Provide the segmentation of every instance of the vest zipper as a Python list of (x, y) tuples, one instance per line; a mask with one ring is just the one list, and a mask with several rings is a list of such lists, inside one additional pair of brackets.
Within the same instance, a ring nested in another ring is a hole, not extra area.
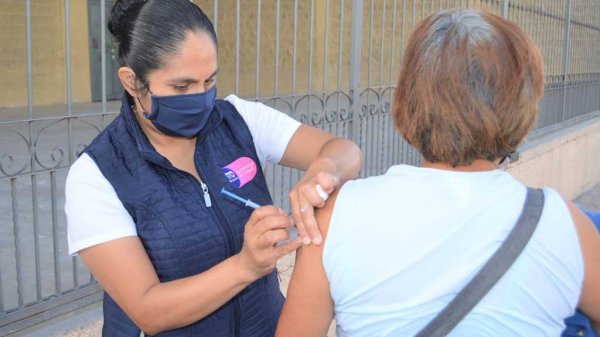
[[(235, 237), (228, 222), (224, 216), (218, 205), (216, 202), (214, 209), (215, 213), (219, 219), (219, 222), (225, 230), (229, 245), (231, 257), (235, 252)], [(241, 337), (241, 326), (241, 308), (240, 301), (238, 295), (233, 298), (234, 302), (234, 337)]]
[[(228, 221), (220, 209), (216, 202), (213, 209), (219, 220), (219, 223), (225, 232), (229, 250), (229, 255), (233, 256), (236, 250), (235, 243), (235, 236)], [(241, 317), (241, 308), (238, 296), (237, 295), (233, 298), (234, 302), (234, 337), (241, 337), (240, 325)], [(205, 204), (207, 208), (212, 207), (212, 203), (208, 186), (200, 179), (199, 181), (201, 186), (204, 198)], [(202, 171), (194, 158), (195, 167), (199, 175), (203, 177)]]
[(200, 178), (200, 182), (204, 198), (204, 202), (206, 207), (209, 208), (213, 205), (212, 204), (210, 196), (208, 189), (208, 187)]

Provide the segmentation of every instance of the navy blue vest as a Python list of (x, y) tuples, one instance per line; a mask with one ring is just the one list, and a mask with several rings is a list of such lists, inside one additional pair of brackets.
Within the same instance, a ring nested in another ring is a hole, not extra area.
[[(105, 178), (111, 183), (124, 206), (135, 221), (138, 235), (144, 246), (161, 282), (165, 282), (201, 273), (240, 251), (243, 243), (244, 226), (251, 213), (251, 209), (222, 197), (220, 190), (225, 187), (239, 195), (263, 205), (272, 204), (271, 199), (249, 129), (235, 108), (226, 101), (218, 100), (207, 124), (199, 134), (194, 157), (196, 168), (209, 190), (212, 206), (206, 207), (201, 186), (192, 175), (176, 168), (154, 149), (140, 127), (131, 110), (129, 99), (125, 94), (120, 115), (84, 150), (95, 161)], [(197, 336), (217, 336), (264, 337), (273, 335), (283, 302), (283, 297), (280, 291), (276, 271), (253, 283), (216, 311), (194, 324), (159, 334), (164, 337)], [(139, 336), (140, 330), (126, 315), (109, 295), (105, 293), (103, 337)], [(258, 168), (255, 178), (237, 190), (233, 187), (221, 169), (241, 157), (248, 157), (255, 161)]]

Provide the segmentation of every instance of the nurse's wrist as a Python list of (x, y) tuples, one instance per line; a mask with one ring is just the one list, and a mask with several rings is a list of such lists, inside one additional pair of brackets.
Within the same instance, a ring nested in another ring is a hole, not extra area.
[(229, 258), (232, 263), (233, 267), (235, 270), (235, 274), (239, 282), (244, 285), (248, 285), (258, 279), (260, 276), (256, 274), (253, 270), (243, 263), (242, 259), (239, 253)]
[(313, 164), (315, 164), (320, 168), (322, 172), (326, 172), (338, 177), (341, 182), (357, 178), (360, 170), (363, 159), (363, 154), (359, 147), (353, 142), (347, 139), (341, 138), (333, 138), (326, 143), (322, 150), (320, 155)]
[(339, 175), (338, 169), (336, 161), (331, 158), (327, 156), (321, 156), (311, 163), (311, 164), (307, 169), (305, 175), (312, 175), (316, 176), (319, 173), (326, 173), (337, 176)]

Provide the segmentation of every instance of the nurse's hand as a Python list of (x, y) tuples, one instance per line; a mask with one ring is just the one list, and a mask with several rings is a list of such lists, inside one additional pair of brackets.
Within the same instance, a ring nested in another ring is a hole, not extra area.
[(253, 281), (272, 272), (275, 268), (278, 260), (282, 257), (299, 248), (303, 243), (297, 238), (288, 243), (277, 245), (277, 242), (288, 239), (288, 233), (284, 228), (292, 226), (291, 220), (285, 211), (275, 206), (263, 206), (254, 211), (245, 226), (243, 247), (238, 255), (239, 257), (240, 265), (244, 278)]
[[(326, 197), (344, 182), (358, 177), (362, 161), (362, 153), (359, 147), (351, 140), (335, 137), (317, 128), (303, 124), (297, 130), (288, 144), (282, 159), (279, 164), (305, 171), (302, 178), (289, 194), (291, 210), (299, 235), (305, 244), (321, 245), (322, 239), (314, 214), (314, 209), (324, 207)], [(316, 186), (320, 186), (319, 191)]]
[(304, 176), (293, 189), (289, 194), (291, 209), (294, 221), (303, 244), (311, 244), (319, 245), (322, 241), (322, 237), (317, 224), (314, 213), (314, 208), (322, 208), (329, 196), (340, 184), (340, 180), (338, 176), (325, 170), (313, 174), (310, 168)]

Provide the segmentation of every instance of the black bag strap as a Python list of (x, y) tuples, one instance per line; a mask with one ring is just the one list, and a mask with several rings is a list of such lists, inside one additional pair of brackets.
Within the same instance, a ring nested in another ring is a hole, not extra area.
[(509, 269), (528, 243), (540, 219), (544, 205), (544, 192), (540, 189), (527, 188), (527, 193), (524, 207), (516, 224), (500, 247), (473, 278), (443, 310), (426, 326), (414, 337), (437, 337), (446, 336), (477, 304)]

